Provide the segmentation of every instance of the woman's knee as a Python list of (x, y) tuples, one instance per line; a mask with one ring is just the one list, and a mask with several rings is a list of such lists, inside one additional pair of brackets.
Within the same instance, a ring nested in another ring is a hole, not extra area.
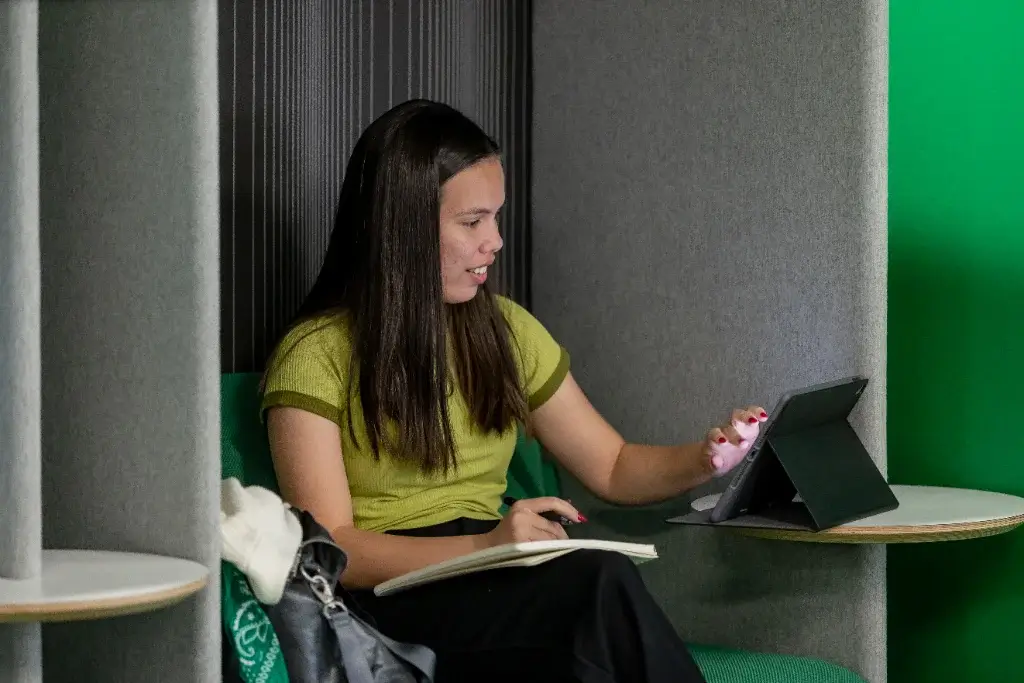
[(580, 580), (587, 578), (597, 581), (635, 586), (644, 584), (635, 563), (627, 556), (616, 552), (586, 549), (582, 549), (569, 554), (565, 557), (570, 559), (571, 570)]

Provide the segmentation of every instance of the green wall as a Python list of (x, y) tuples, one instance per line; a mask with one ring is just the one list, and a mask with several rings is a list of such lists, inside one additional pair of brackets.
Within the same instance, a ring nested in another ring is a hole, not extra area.
[[(888, 384), (888, 454), (891, 482), (982, 488), (1024, 495), (1024, 0), (893, 0), (890, 5), (890, 156), (889, 181), (890, 276)], [(985, 683), (989, 681), (1024, 681), (1024, 530), (997, 537), (970, 541), (889, 548), (889, 680), (893, 683)]]

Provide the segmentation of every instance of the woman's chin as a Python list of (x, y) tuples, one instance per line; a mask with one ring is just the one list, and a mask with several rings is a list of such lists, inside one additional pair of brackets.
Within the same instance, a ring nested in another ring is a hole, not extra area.
[(468, 302), (475, 298), (482, 287), (473, 285), (472, 287), (462, 287), (455, 291), (445, 291), (444, 298), (446, 304), (454, 305)]

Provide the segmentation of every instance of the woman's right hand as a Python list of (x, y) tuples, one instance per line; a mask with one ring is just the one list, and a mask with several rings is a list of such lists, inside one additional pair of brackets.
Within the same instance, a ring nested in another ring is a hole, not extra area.
[(489, 547), (519, 542), (564, 539), (568, 537), (562, 525), (544, 518), (541, 513), (552, 512), (575, 521), (585, 521), (579, 511), (566, 501), (555, 497), (543, 497), (517, 501), (511, 506), (499, 525), (487, 534)]

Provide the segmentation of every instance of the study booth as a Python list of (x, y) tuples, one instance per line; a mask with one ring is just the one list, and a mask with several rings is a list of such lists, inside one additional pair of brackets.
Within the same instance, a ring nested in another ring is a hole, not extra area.
[[(213, 2), (129, 3), (117, 1), (41, 2), (17, 0), (0, 4), (0, 218), (0, 382), (9, 392), (0, 409), (0, 680), (94, 680), (186, 682), (221, 680), (222, 613), (217, 526), (222, 447), (221, 294), (238, 252), (224, 251), (221, 215), (235, 206), (219, 195), (227, 172), (218, 161), (218, 89), (218, 48), (233, 19)], [(801, 3), (533, 0), (527, 49), (533, 74), (529, 109), (530, 287), (533, 312), (571, 353), (573, 373), (599, 409), (630, 439), (670, 443), (697, 438), (737, 403), (771, 404), (782, 391), (856, 374), (870, 379), (849, 420), (879, 473), (885, 475), (886, 109), (886, 1)], [(604, 506), (561, 475), (559, 489), (588, 513), (587, 534), (655, 543), (661, 557), (643, 567), (645, 578), (686, 641), (733, 651), (807, 657), (873, 683), (885, 681), (885, 542), (960, 538), (1006, 530), (1020, 522), (1017, 502), (980, 493), (892, 488), (901, 505), (879, 517), (819, 531), (669, 524), (666, 520), (710, 509), (728, 481), (717, 481), (685, 499), (637, 510)], [(452, 94), (460, 96), (490, 63), (467, 51)], [(456, 20), (476, 13), (476, 0), (446, 3)]]

